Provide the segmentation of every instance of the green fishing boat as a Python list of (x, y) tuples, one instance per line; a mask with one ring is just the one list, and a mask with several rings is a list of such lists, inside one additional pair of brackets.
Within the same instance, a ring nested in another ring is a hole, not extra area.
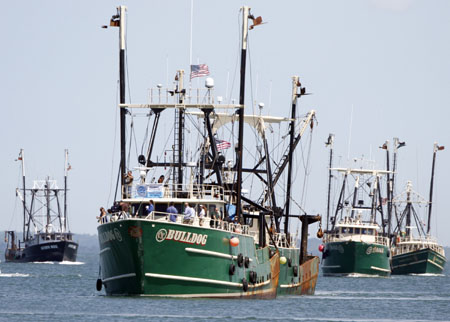
[(363, 222), (360, 216), (355, 219), (348, 217), (336, 224), (334, 228), (334, 233), (327, 233), (325, 239), (325, 247), (323, 251), (322, 262), (322, 270), (324, 275), (340, 275), (381, 276), (385, 277), (390, 275), (390, 254), (388, 245), (389, 239), (381, 236), (379, 225), (373, 222)]
[[(334, 137), (331, 133), (326, 144), (331, 147), (330, 152), (330, 159), (327, 222), (324, 239), (324, 243), (321, 247), (322, 255), (322, 271), (325, 276), (376, 276), (385, 277), (390, 276), (390, 253), (388, 233), (385, 229), (388, 220), (385, 216), (383, 209), (384, 203), (381, 193), (382, 178), (391, 172), (384, 170), (368, 169), (363, 160), (359, 160), (361, 167), (343, 168), (332, 168), (333, 143)], [(334, 216), (330, 217), (331, 178), (335, 178), (333, 172), (340, 174), (342, 179), (342, 184), (334, 212)], [(347, 190), (351, 192), (346, 195)]]
[[(416, 210), (415, 205), (425, 205), (429, 208), (428, 219), (431, 215), (431, 203), (412, 190), (412, 184), (409, 180), (405, 191), (394, 199), (395, 209), (404, 207), (399, 219), (397, 226), (394, 232), (394, 242), (392, 246), (392, 274), (398, 275), (411, 274), (441, 274), (444, 268), (446, 261), (445, 252), (442, 246), (429, 234), (430, 230), (429, 225), (427, 231), (425, 229), (426, 225), (420, 217), (420, 213)], [(412, 226), (414, 222), (416, 226)]]
[[(120, 175), (121, 197), (107, 213), (102, 207), (98, 227), (100, 251), (98, 290), (104, 289), (107, 295), (133, 295), (163, 297), (254, 298), (275, 298), (279, 292), (280, 252), (288, 263), (283, 268), (283, 285), (299, 294), (313, 294), (317, 278), (317, 258), (307, 258), (302, 262), (300, 250), (290, 243), (287, 247), (278, 247), (274, 241), (282, 239), (284, 233), (291, 240), (289, 232), (280, 230), (280, 221), (293, 216), (289, 210), (276, 207), (273, 188), (286, 166), (293, 163), (292, 158), (283, 155), (281, 161), (275, 162), (270, 154), (265, 136), (265, 128), (272, 123), (290, 122), (292, 130), (290, 137), (296, 146), (306, 128), (311, 127), (315, 116), (314, 110), (301, 119), (258, 115), (244, 115), (245, 65), (248, 31), (262, 22), (262, 18), (251, 15), (247, 6), (242, 8), (243, 23), (242, 28), (241, 83), (239, 104), (221, 104), (222, 100), (214, 96), (214, 80), (206, 78), (204, 89), (184, 88), (184, 70), (177, 70), (173, 88), (163, 89), (161, 84), (150, 91), (148, 104), (125, 104), (125, 7), (121, 6), (109, 25), (120, 29), (120, 120), (121, 138)], [(244, 123), (254, 128), (264, 143), (264, 149), (257, 149), (260, 159), (254, 164), (243, 168), (244, 148)], [(136, 167), (130, 167), (131, 159), (127, 156), (127, 132), (136, 137), (138, 117), (143, 117), (147, 126), (142, 147), (148, 153), (135, 155)], [(242, 189), (244, 172), (260, 178), (266, 190)], [(231, 160), (226, 151), (233, 143), (218, 139), (227, 123), (232, 129), (227, 130), (237, 137)], [(204, 65), (191, 65), (191, 78), (208, 75), (208, 67)], [(160, 123), (173, 127), (170, 138), (158, 131)], [(305, 94), (297, 77), (295, 83), (295, 98)], [(170, 150), (161, 145), (171, 139), (173, 143)], [(166, 118), (164, 124), (164, 115), (172, 110), (174, 117)], [(192, 138), (193, 129), (198, 130), (198, 138)], [(147, 128), (153, 119), (153, 128)], [(189, 150), (185, 145), (196, 146)], [(277, 163), (274, 172), (270, 167)], [(249, 28), (248, 19), (254, 24)], [(161, 173), (158, 181), (153, 180)]]

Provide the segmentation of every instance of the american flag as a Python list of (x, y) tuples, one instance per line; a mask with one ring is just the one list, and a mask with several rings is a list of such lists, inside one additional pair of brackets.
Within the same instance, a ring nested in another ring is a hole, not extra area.
[(231, 146), (230, 142), (229, 142), (222, 140), (218, 140), (217, 138), (216, 142), (216, 146), (218, 151), (219, 151), (230, 148)]
[(210, 75), (209, 74), (209, 70), (207, 65), (205, 64), (200, 64), (198, 65), (191, 65), (191, 68), (190, 79), (197, 77), (206, 76)]

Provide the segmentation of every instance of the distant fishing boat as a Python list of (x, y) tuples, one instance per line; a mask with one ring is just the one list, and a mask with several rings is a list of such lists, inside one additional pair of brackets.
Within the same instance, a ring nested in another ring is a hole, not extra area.
[[(441, 274), (445, 266), (446, 260), (444, 248), (430, 234), (431, 227), (432, 201), (435, 163), (436, 157), (436, 152), (444, 148), (434, 144), (433, 154), (432, 171), (430, 186), (430, 198), (428, 202), (418, 194), (412, 190), (412, 183), (408, 181), (405, 192), (393, 199), (394, 209), (399, 209), (401, 213), (397, 218), (397, 226), (394, 232), (394, 240), (392, 248), (392, 274)], [(414, 205), (428, 205), (428, 213), (427, 224), (423, 223)], [(412, 233), (415, 229), (416, 233)]]
[[(5, 257), (6, 261), (22, 262), (71, 261), (76, 261), (78, 245), (73, 239), (73, 234), (69, 231), (67, 208), (67, 172), (69, 168), (68, 159), (68, 150), (65, 151), (65, 165), (64, 188), (58, 188), (56, 181), (48, 178), (44, 180), (34, 180), (32, 188), (27, 189), (25, 183), (24, 150), (22, 149), (19, 155), (19, 160), (21, 161), (23, 185), (23, 189), (16, 189), (16, 193), (22, 202), (23, 210), (23, 237), (20, 241), (14, 231), (5, 231), (5, 238), (6, 246)], [(61, 210), (61, 201), (63, 201), (63, 206)]]
[[(291, 156), (284, 154), (275, 171), (271, 170), (271, 158), (265, 134), (268, 124), (285, 122), (294, 123), (290, 137), (298, 143), (300, 136), (296, 117), (290, 118), (256, 115), (244, 115), (245, 73), (248, 30), (261, 23), (262, 19), (251, 15), (248, 7), (242, 7), (241, 83), (238, 104), (223, 104), (213, 96), (214, 84), (212, 78), (206, 78), (205, 89), (184, 88), (184, 70), (177, 71), (173, 88), (165, 90), (160, 85), (150, 91), (149, 104), (126, 104), (125, 99), (125, 7), (121, 6), (109, 25), (120, 27), (120, 90), (121, 144), (120, 170), (121, 178), (121, 197), (107, 214), (100, 216), (98, 228), (100, 251), (100, 272), (96, 290), (104, 288), (107, 295), (132, 295), (192, 298), (198, 297), (217, 298), (275, 298), (279, 293), (310, 294), (314, 292), (318, 268), (318, 258), (306, 256), (306, 244), (302, 263), (299, 248), (287, 229), (281, 232), (280, 222), (292, 216), (289, 211), (275, 206), (274, 185), (287, 165), (294, 163)], [(144, 132), (152, 134), (144, 143), (147, 153), (136, 155), (137, 167), (128, 168), (126, 126), (134, 126), (128, 133), (134, 132), (135, 124), (127, 121), (126, 116), (137, 117), (135, 111), (149, 110), (145, 115), (147, 125), (153, 117), (153, 128)], [(244, 122), (251, 126), (264, 143), (260, 148), (256, 166), (243, 168), (244, 144)], [(252, 174), (262, 180), (267, 188), (260, 199), (248, 198), (242, 187), (244, 173)], [(218, 138), (218, 129), (230, 124), (236, 126), (238, 134), (232, 133), (231, 141), (237, 140), (232, 158), (226, 161), (225, 150), (233, 145), (229, 142)], [(174, 111), (174, 118), (164, 126), (172, 128), (170, 138), (158, 132), (161, 115), (168, 111)], [(172, 150), (165, 150), (163, 158), (154, 157), (154, 149), (170, 141)], [(200, 134), (193, 142), (185, 142), (188, 125)], [(296, 77), (294, 82), (295, 100), (306, 92)], [(314, 116), (314, 110), (302, 121), (302, 128), (312, 127)], [(166, 171), (156, 183), (150, 174), (155, 171)], [(194, 145), (194, 153), (187, 152), (186, 143)], [(140, 174), (136, 181), (132, 175), (132, 168)], [(248, 27), (248, 19), (254, 22)], [(306, 226), (315, 219), (310, 218)]]
[[(385, 277), (390, 275), (390, 261), (389, 240), (384, 224), (387, 220), (383, 211), (383, 199), (381, 195), (381, 178), (386, 175), (389, 171), (363, 168), (331, 168), (333, 136), (327, 142), (331, 146), (330, 153), (330, 186), (333, 172), (340, 174), (342, 182), (338, 201), (335, 207), (334, 216), (330, 216), (330, 206), (328, 207), (327, 222), (324, 239), (324, 243), (321, 247), (322, 255), (322, 271), (325, 276), (357, 275), (368, 276), (381, 276)], [(330, 191), (327, 200), (330, 204)]]

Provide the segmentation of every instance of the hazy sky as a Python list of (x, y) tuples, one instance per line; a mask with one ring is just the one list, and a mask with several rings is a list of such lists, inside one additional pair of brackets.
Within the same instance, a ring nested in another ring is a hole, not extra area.
[[(450, 1), (376, 0), (366, 1), (216, 1), (194, 0), (193, 61), (208, 64), (216, 83), (216, 93), (225, 96), (227, 75), (234, 76), (237, 60), (239, 7), (246, 4), (252, 7), (252, 12), (269, 23), (252, 30), (248, 79), (252, 81), (254, 101), (266, 103), (266, 112), (285, 117), (290, 111), (291, 77), (297, 75), (313, 95), (301, 99), (300, 114), (314, 107), (319, 122), (314, 134), (311, 174), (306, 208), (311, 213), (326, 214), (326, 203), (328, 151), (323, 144), (330, 132), (336, 135), (335, 145), (336, 163), (347, 164), (347, 157), (372, 157), (383, 169), (385, 154), (378, 147), (386, 140), (398, 137), (408, 145), (399, 151), (398, 193), (410, 179), (415, 189), (424, 196), (428, 196), (433, 142), (448, 146), (438, 153), (433, 212), (433, 232), (442, 244), (450, 246), (450, 214), (445, 203), (449, 197), (450, 131), (447, 123), (450, 118), (450, 36)], [(21, 229), (21, 208), (14, 191), (21, 183), (19, 162), (15, 162), (21, 147), (25, 149), (28, 182), (50, 175), (63, 184), (64, 149), (69, 148), (71, 168), (69, 180), (70, 192), (69, 209), (71, 230), (76, 233), (96, 233), (98, 209), (112, 200), (110, 193), (117, 171), (118, 151), (116, 127), (117, 116), (118, 34), (116, 29), (100, 29), (116, 11), (117, 1), (50, 1), (28, 2), (13, 1), (5, 5), (0, 25), (4, 33), (0, 63), (3, 118), (1, 133), (2, 213), (0, 219), (0, 229)], [(128, 7), (128, 68), (132, 103), (146, 103), (148, 88), (167, 83), (167, 75), (172, 79), (177, 68), (189, 69), (190, 19), (191, 0), (181, 1), (123, 1)], [(251, 90), (247, 90), (249, 104)], [(235, 90), (232, 97), (239, 98)]]

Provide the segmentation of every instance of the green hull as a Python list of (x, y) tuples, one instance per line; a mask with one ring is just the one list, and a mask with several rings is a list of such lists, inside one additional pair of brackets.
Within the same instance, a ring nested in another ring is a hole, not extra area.
[[(217, 229), (141, 219), (128, 219), (100, 225), (98, 229), (100, 248), (100, 262), (102, 281), (107, 295), (139, 295), (173, 297), (202, 297), (237, 298), (242, 297), (275, 298), (278, 283), (279, 265), (278, 253), (269, 260), (269, 248), (256, 249), (253, 237)], [(232, 236), (239, 237), (239, 246), (232, 247), (229, 241)], [(251, 282), (250, 274), (256, 273), (256, 280)], [(230, 266), (235, 266), (234, 274), (230, 274)], [(244, 265), (248, 256), (248, 268)], [(240, 261), (237, 257), (242, 257), (244, 261)]]
[(341, 242), (334, 242), (326, 243), (323, 253), (322, 262), (322, 269), (324, 276), (360, 274), (360, 275), (379, 276), (386, 277), (390, 275), (390, 264), (389, 251), (388, 247), (380, 244), (370, 244), (362, 242), (348, 241), (343, 241)]
[(277, 290), (278, 295), (314, 295), (319, 269), (319, 258), (315, 256), (309, 257), (306, 262), (299, 266), (300, 248), (285, 248), (279, 247), (280, 257), (282, 256), (286, 257), (287, 261), (284, 265), (280, 265), (279, 284)]
[(392, 256), (392, 273), (397, 275), (402, 274), (441, 274), (444, 268), (446, 261), (445, 257), (438, 253), (433, 250), (426, 248), (427, 249), (422, 249), (403, 254)]

